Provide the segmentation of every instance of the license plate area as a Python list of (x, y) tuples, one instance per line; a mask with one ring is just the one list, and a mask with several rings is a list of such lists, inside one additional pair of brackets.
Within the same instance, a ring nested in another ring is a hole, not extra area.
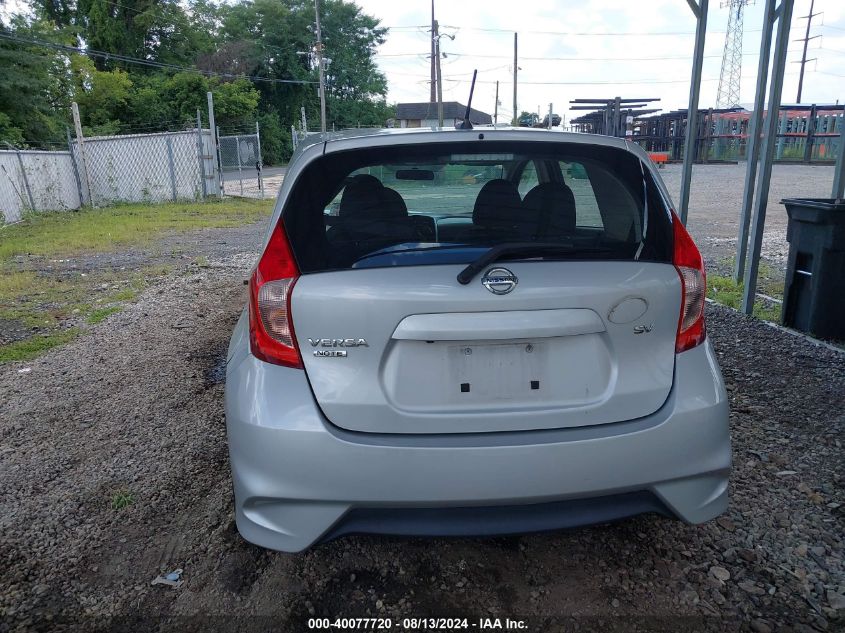
[(453, 399), (464, 403), (522, 400), (540, 400), (548, 387), (547, 366), (548, 345), (544, 342), (526, 341), (517, 343), (450, 344), (447, 351), (449, 373), (448, 390), (459, 396)]

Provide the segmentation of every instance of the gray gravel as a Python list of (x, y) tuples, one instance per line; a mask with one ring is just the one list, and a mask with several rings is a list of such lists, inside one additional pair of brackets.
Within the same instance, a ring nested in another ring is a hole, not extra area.
[[(746, 169), (746, 163), (732, 164), (694, 165), (690, 195), (688, 226), (708, 262), (715, 268), (719, 267), (720, 261), (735, 256)], [(775, 164), (773, 168), (769, 195), (762, 253), (767, 262), (777, 269), (784, 269), (789, 248), (786, 239), (787, 213), (780, 202), (783, 198), (798, 197), (830, 197), (835, 167), (823, 165), (789, 165)], [(660, 172), (676, 204), (680, 198), (681, 164), (672, 164), (662, 168)]]
[[(222, 365), (230, 333), (246, 296), (242, 281), (252, 263), (259, 227), (233, 231), (207, 231), (178, 239), (194, 256), (206, 255), (208, 269), (186, 264), (148, 290), (137, 302), (68, 345), (32, 362), (0, 367), (0, 630), (250, 630), (305, 631), (308, 616), (479, 616), (528, 618), (532, 631), (564, 630), (676, 630), (832, 631), (845, 629), (845, 565), (843, 558), (845, 479), (842, 445), (845, 427), (845, 356), (719, 307), (709, 306), (709, 332), (716, 344), (731, 397), (735, 468), (728, 514), (699, 527), (650, 516), (611, 525), (552, 534), (494, 539), (432, 540), (349, 537), (295, 556), (265, 551), (244, 543), (234, 528), (223, 415)], [(155, 575), (179, 567), (186, 571), (181, 589), (149, 586)], [(131, 493), (133, 502), (123, 510), (112, 509), (112, 496), (119, 491)]]

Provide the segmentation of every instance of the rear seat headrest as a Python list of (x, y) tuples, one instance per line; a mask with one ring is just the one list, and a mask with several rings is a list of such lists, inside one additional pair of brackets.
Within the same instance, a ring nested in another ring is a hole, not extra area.
[(526, 218), (537, 224), (537, 235), (572, 232), (576, 226), (576, 211), (574, 194), (568, 186), (562, 183), (544, 183), (536, 186), (527, 193), (523, 201)]
[(522, 211), (521, 204), (521, 199), (516, 185), (504, 179), (495, 179), (487, 182), (480, 191), (476, 199), (473, 211), (473, 221), (474, 225), (490, 228), (509, 228), (518, 222)]
[(345, 218), (397, 218), (408, 216), (407, 207), (401, 195), (393, 189), (385, 187), (378, 178), (368, 174), (359, 174), (351, 178), (344, 189), (341, 199), (338, 215)]

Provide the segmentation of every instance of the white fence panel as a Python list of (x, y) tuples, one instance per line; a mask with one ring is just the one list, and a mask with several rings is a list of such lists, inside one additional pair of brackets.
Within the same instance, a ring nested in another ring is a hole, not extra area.
[(77, 209), (81, 206), (78, 187), (70, 153), (65, 151), (54, 152), (27, 150), (0, 150), (0, 211), (5, 222), (14, 222), (20, 219), (22, 212), (26, 210), (44, 211)]

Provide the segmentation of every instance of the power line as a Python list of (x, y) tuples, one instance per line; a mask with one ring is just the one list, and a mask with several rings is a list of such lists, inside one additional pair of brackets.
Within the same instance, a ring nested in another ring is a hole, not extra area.
[[(637, 57), (538, 57), (525, 56), (519, 58), (520, 60), (537, 61), (653, 61), (676, 60), (689, 60), (692, 58), (688, 55), (673, 56)], [(460, 53), (450, 52), (449, 56), (461, 57), (499, 59), (511, 59), (509, 55), (480, 54), (470, 53)], [(419, 53), (400, 53), (396, 54), (376, 54), (375, 57), (423, 57), (427, 54)], [(722, 55), (705, 55), (704, 58), (722, 58)], [(759, 53), (753, 52), (742, 53), (743, 56), (755, 56)]]
[(18, 43), (55, 49), (66, 52), (73, 52), (87, 56), (162, 69), (176, 70), (183, 72), (193, 72), (212, 77), (217, 77), (227, 79), (246, 79), (258, 82), (285, 84), (310, 85), (318, 83), (313, 81), (268, 78), (241, 74), (225, 73), (204, 70), (194, 67), (183, 66), (147, 60), (111, 53), (59, 44), (42, 40), (22, 38), (7, 33), (0, 33), (0, 38)]
[[(638, 31), (602, 32), (585, 32), (526, 30), (520, 29), (516, 32), (527, 34), (547, 35), (586, 36), (606, 37), (607, 36), (675, 36), (694, 35), (695, 31)], [(502, 33), (513, 33), (515, 29), (473, 27), (466, 27), (451, 25), (441, 25), (446, 28), (461, 30)], [(711, 34), (726, 33), (722, 31), (710, 31)], [(757, 33), (761, 29), (756, 29)]]
[[(675, 80), (653, 79), (627, 80), (603, 80), (581, 81), (528, 81), (520, 80), (520, 85), (641, 85), (689, 83), (689, 78)], [(476, 83), (489, 84), (495, 84), (495, 81), (485, 80), (477, 80)], [(455, 79), (449, 78), (450, 81), (468, 82), (471, 79)], [(718, 81), (718, 78), (702, 79), (702, 81)]]
[[(689, 83), (689, 78), (674, 80), (652, 79), (626, 80), (588, 81), (520, 81), (520, 85), (640, 85)], [(466, 83), (472, 80), (468, 78), (460, 79), (448, 78), (449, 81)], [(495, 81), (487, 80), (477, 80), (476, 84), (495, 84)], [(706, 82), (719, 81), (718, 77), (712, 78), (704, 78), (700, 81)], [(743, 76), (743, 79), (753, 78), (753, 76)], [(790, 75), (797, 74), (797, 71), (793, 73), (784, 73)]]

